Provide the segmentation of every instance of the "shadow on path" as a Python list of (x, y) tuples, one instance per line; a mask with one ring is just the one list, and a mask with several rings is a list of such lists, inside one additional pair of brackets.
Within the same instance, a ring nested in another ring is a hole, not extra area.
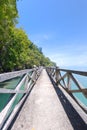
[[(51, 79), (51, 81), (57, 94), (58, 98), (60, 101), (69, 119), (69, 120), (71, 123), (74, 130), (87, 130), (87, 125), (83, 120), (79, 114), (77, 112), (69, 101), (60, 89), (56, 86), (54, 81)], [(66, 129), (68, 130), (68, 128)]]

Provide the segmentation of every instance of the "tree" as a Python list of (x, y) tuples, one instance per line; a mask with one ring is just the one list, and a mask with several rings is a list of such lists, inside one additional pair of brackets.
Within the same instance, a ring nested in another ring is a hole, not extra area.
[(18, 12), (16, 6), (16, 0), (1, 0), (0, 3), (0, 72), (5, 72), (15, 70), (23, 69), (27, 68), (31, 68), (34, 66), (32, 65), (41, 66), (51, 66), (55, 64), (49, 59), (50, 58), (45, 57), (43, 53), (42, 52), (42, 48), (41, 47), (37, 47), (34, 43), (31, 42), (25, 32), (22, 28), (16, 28), (15, 26), (17, 22), (18, 14)]
[(4, 64), (5, 66), (5, 61), (4, 57), (5, 59), (7, 52), (8, 48), (6, 47), (9, 46), (9, 43), (11, 39), (11, 34), (10, 36), (11, 30), (11, 28), (14, 27), (17, 20), (16, 19), (18, 16), (18, 12), (16, 6), (16, 0), (1, 0), (0, 3), (0, 70), (3, 71), (3, 66), (5, 69)]

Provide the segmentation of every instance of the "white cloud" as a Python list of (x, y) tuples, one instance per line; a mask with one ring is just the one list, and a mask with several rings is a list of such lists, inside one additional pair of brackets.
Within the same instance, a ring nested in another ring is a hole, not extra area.
[(57, 65), (61, 67), (76, 66), (87, 66), (87, 46), (86, 41), (84, 42), (78, 40), (78, 38), (75, 42), (75, 40), (71, 42), (72, 41), (62, 41), (62, 42), (52, 33), (43, 33), (39, 34), (31, 35), (30, 38), (33, 42), (39, 46), (41, 46), (43, 50), (43, 53), (47, 56), (53, 61), (57, 63)]
[(51, 59), (56, 62), (58, 66), (62, 67), (75, 66), (87, 66), (87, 53), (75, 55), (69, 55), (62, 53), (57, 54), (59, 53), (52, 55), (50, 55), (50, 57)]

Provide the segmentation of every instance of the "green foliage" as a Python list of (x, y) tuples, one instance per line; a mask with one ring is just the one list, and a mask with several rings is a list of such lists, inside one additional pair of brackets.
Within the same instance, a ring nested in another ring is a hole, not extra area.
[(17, 22), (18, 12), (16, 6), (16, 0), (1, 0), (0, 3), (0, 72), (5, 72), (10, 71), (23, 69), (28, 68), (32, 68), (34, 65), (39, 66), (52, 66), (56, 64), (52, 62), (51, 62), (49, 58), (48, 58), (43, 55), (42, 48), (39, 48), (33, 43), (29, 40), (25, 32), (20, 28), (16, 28), (15, 25)]
[(1, 0), (0, 3), (0, 69), (1, 71), (5, 71), (5, 68), (8, 68), (9, 65), (11, 69), (12, 67), (13, 66), (11, 61), (9, 60), (8, 62), (8, 58), (11, 59), (11, 52), (8, 51), (11, 51), (10, 45), (11, 39), (11, 28), (15, 26), (17, 15), (18, 17), (18, 13), (16, 7), (16, 1), (14, 0)]

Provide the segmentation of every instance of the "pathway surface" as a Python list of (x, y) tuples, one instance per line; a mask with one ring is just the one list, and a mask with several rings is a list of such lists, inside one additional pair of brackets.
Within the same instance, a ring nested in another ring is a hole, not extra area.
[[(24, 105), (12, 128), (12, 130), (75, 130), (75, 129), (70, 121), (68, 116), (67, 115), (59, 98), (48, 76), (46, 71), (44, 70), (43, 70), (36, 84), (31, 92)], [(79, 128), (78, 130), (80, 130)]]

